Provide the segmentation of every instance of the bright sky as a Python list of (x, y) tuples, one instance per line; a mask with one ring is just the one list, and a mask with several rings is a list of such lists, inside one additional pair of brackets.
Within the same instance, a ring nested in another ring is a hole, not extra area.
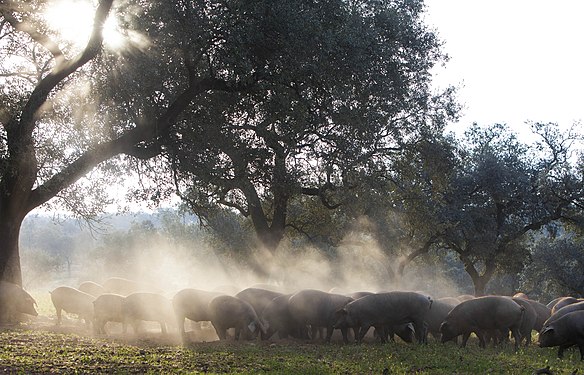
[(435, 79), (438, 86), (461, 85), (459, 96), (461, 103), (465, 106), (462, 118), (455, 128), (460, 129), (474, 122), (484, 125), (500, 122), (506, 123), (516, 130), (526, 129), (525, 121), (556, 122), (563, 127), (570, 127), (575, 121), (584, 120), (584, 0), (426, 0), (427, 10), (426, 22), (437, 30), (440, 37), (445, 43), (444, 49), (451, 58), (445, 68), (438, 69)]

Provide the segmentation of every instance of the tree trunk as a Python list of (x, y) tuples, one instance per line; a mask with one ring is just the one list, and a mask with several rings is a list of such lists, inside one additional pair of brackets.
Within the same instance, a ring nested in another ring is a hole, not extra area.
[[(29, 203), (32, 188), (36, 180), (37, 170), (37, 161), (31, 137), (24, 137), (9, 143), (10, 157), (6, 160), (3, 173), (0, 177), (0, 280), (14, 283), (22, 287), (22, 276), (20, 264), (19, 245), (19, 238), (21, 226), (25, 217), (33, 208)], [(19, 127), (12, 121), (9, 127), (13, 131)]]
[(268, 253), (274, 254), (276, 251), (283, 237), (282, 232), (283, 231), (278, 228), (271, 227), (264, 232), (257, 232), (258, 237), (264, 248), (270, 252)]
[(273, 179), (271, 185), (271, 190), (273, 194), (273, 198), (272, 215), (271, 220), (265, 211), (260, 197), (256, 188), (247, 176), (247, 163), (244, 158), (237, 153), (233, 148), (226, 151), (235, 165), (235, 174), (239, 178), (240, 182), (239, 188), (245, 196), (248, 207), (248, 214), (252, 221), (257, 236), (262, 245), (270, 254), (274, 254), (284, 236), (286, 224), (289, 199), (285, 159), (282, 155), (277, 155), (273, 173)]
[[(285, 222), (277, 221), (273, 221), (270, 223), (269, 219), (262, 206), (262, 203), (254, 186), (246, 179), (244, 183), (240, 188), (243, 192), (248, 203), (249, 214), (257, 236), (263, 247), (272, 254), (274, 253), (283, 237), (285, 227)], [(278, 215), (278, 212), (273, 212), (274, 216)]]
[(9, 215), (4, 212), (0, 212), (0, 280), (11, 282), (22, 286), (22, 276), (20, 264), (19, 243), (19, 237), (21, 225), (25, 215)]
[(484, 296), (486, 292), (486, 287), (488, 283), (492, 278), (496, 270), (496, 264), (494, 259), (488, 259), (485, 263), (484, 271), (481, 275), (477, 269), (472, 261), (466, 256), (461, 254), (461, 259), (464, 263), (466, 272), (469, 274), (473, 283), (475, 292), (475, 296)]
[(486, 295), (485, 294), (486, 290), (486, 286), (489, 280), (490, 279), (487, 279), (483, 276), (479, 276), (472, 279), (474, 286), (474, 295), (478, 297)]

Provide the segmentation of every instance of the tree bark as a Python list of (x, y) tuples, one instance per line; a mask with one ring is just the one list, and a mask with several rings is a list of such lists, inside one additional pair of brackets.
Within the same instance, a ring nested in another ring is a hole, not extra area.
[(22, 276), (20, 264), (19, 241), (20, 230), (22, 222), (26, 213), (9, 214), (4, 210), (0, 210), (0, 280), (7, 281), (18, 285), (22, 285)]
[[(248, 203), (249, 213), (256, 233), (263, 246), (272, 254), (276, 251), (284, 235), (285, 227), (285, 212), (287, 208), (288, 200), (281, 197), (274, 197), (274, 199), (280, 199), (279, 203), (275, 205), (273, 216), (281, 219), (270, 222), (262, 206), (261, 201), (254, 186), (248, 181), (242, 189)], [(284, 212), (280, 212), (282, 209)]]
[(252, 222), (257, 236), (263, 247), (272, 254), (274, 254), (284, 236), (287, 217), (287, 211), (290, 195), (288, 192), (289, 187), (288, 176), (285, 163), (285, 156), (283, 151), (277, 144), (272, 146), (276, 154), (275, 166), (272, 175), (271, 188), (273, 199), (273, 206), (271, 219), (265, 210), (260, 197), (256, 188), (248, 176), (248, 163), (243, 155), (240, 154), (236, 147), (227, 141), (227, 145), (223, 150), (229, 157), (234, 165), (234, 171), (237, 181), (234, 186), (238, 188), (244, 194), (247, 205), (247, 210), (239, 209), (244, 216), (249, 216)]
[(492, 278), (496, 270), (496, 262), (492, 259), (488, 259), (485, 263), (485, 269), (482, 274), (477, 270), (474, 264), (470, 259), (463, 255), (461, 255), (461, 259), (464, 264), (466, 272), (468, 273), (472, 280), (475, 292), (475, 296), (484, 296), (486, 293), (486, 287), (488, 283)]

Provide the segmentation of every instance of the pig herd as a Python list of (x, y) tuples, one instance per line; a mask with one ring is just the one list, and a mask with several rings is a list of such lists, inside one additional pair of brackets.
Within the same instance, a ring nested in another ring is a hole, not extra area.
[[(121, 278), (110, 278), (102, 285), (92, 282), (84, 282), (76, 288), (60, 286), (49, 293), (56, 311), (57, 325), (62, 324), (62, 311), (77, 315), (98, 334), (106, 334), (107, 322), (120, 322), (125, 333), (129, 324), (138, 333), (142, 321), (159, 322), (161, 332), (166, 333), (169, 326), (175, 327), (185, 342), (189, 336), (184, 322), (210, 322), (220, 340), (228, 339), (228, 329), (234, 329), (234, 340), (260, 338), (266, 340), (274, 337), (307, 340), (320, 338), (329, 343), (335, 329), (340, 330), (344, 342), (362, 342), (366, 336), (379, 341), (395, 340), (395, 335), (407, 342), (426, 343), (429, 334), (441, 342), (456, 341), (461, 336), (461, 347), (465, 346), (472, 332), (478, 337), (480, 346), (484, 347), (491, 341), (496, 344), (508, 341), (511, 334), (516, 351), (523, 342), (525, 346), (530, 344), (533, 330), (539, 332), (538, 340), (541, 347), (559, 347), (558, 356), (562, 357), (565, 349), (577, 345), (584, 360), (584, 300), (571, 297), (557, 298), (546, 305), (530, 299), (522, 292), (512, 297), (494, 295), (475, 298), (468, 295), (435, 299), (423, 293), (410, 291), (362, 292), (343, 294), (307, 289), (288, 294), (261, 287), (253, 287), (242, 290), (233, 295), (219, 292), (196, 289), (182, 289), (169, 298), (160, 290)], [(22, 313), (37, 315), (32, 297), (20, 287), (6, 282), (0, 282), (0, 307), (4, 316)]]

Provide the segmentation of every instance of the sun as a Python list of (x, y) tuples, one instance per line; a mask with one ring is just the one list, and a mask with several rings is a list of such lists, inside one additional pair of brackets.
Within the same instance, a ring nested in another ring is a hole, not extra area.
[[(45, 19), (50, 27), (65, 41), (71, 43), (77, 47), (82, 48), (85, 46), (92, 32), (94, 17), (96, 8), (94, 2), (90, 0), (55, 0), (50, 2), (45, 13)], [(125, 39), (124, 35), (121, 31), (115, 17), (111, 13), (105, 22), (103, 32), (104, 44), (107, 48), (114, 49), (119, 49), (124, 45)]]

